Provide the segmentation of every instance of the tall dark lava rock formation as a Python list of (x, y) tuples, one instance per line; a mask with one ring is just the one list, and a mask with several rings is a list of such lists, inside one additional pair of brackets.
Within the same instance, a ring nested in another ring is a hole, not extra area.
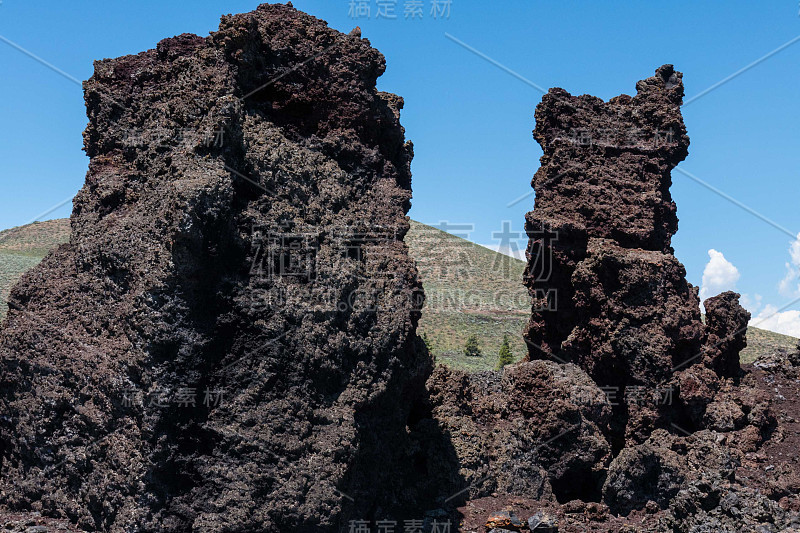
[[(650, 399), (655, 395), (665, 395), (676, 371), (704, 361), (721, 376), (734, 376), (738, 371), (738, 352), (744, 344), (743, 331), (737, 341), (723, 340), (746, 326), (749, 315), (739, 307), (737, 294), (724, 297), (724, 305), (713, 305), (709, 312), (712, 335), (708, 335), (701, 320), (697, 289), (686, 282), (684, 266), (675, 258), (670, 242), (678, 227), (676, 208), (670, 194), (671, 170), (688, 155), (689, 140), (680, 110), (684, 92), (681, 74), (668, 64), (657, 69), (655, 76), (638, 82), (636, 96), (621, 95), (606, 102), (590, 95), (573, 96), (562, 89), (550, 89), (536, 109), (534, 136), (545, 152), (531, 185), (536, 189), (535, 209), (525, 217), (530, 241), (526, 282), (533, 298), (533, 313), (525, 336), (529, 346), (528, 358), (577, 363), (602, 387), (609, 387), (618, 401), (612, 423), (617, 448), (624, 439), (644, 440), (655, 425), (665, 427), (681, 417), (673, 406)], [(727, 309), (741, 309), (728, 315)]]
[(187, 34), (161, 41), (155, 50), (96, 62), (94, 76), (84, 84), (89, 121), (84, 147), (91, 160), (86, 183), (74, 202), (71, 239), (25, 277), (14, 290), (0, 343), (0, 505), (65, 515), (91, 531), (301, 531), (313, 525), (336, 531), (347, 518), (368, 518), (402, 500), (397, 467), (403, 459), (408, 414), (430, 371), (430, 359), (414, 334), (423, 298), (415, 267), (402, 240), (408, 228), (412, 149), (399, 122), (402, 98), (375, 90), (385, 58), (356, 32), (345, 35), (287, 5), (263, 5), (251, 13), (223, 17), (218, 31), (205, 38)]

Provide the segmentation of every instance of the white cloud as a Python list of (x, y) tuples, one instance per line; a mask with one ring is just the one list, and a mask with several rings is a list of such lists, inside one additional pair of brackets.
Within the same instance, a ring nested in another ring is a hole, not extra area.
[(708, 253), (710, 259), (704, 270), (702, 278), (702, 284), (700, 292), (700, 298), (701, 302), (708, 298), (719, 294), (728, 290), (735, 290), (740, 274), (737, 268), (724, 257), (723, 253), (710, 249)]
[(748, 294), (743, 294), (740, 299), (740, 304), (748, 311), (754, 316), (761, 307), (763, 298), (761, 294), (755, 294), (753, 297)]
[(800, 234), (798, 234), (796, 240), (792, 242), (789, 249), (790, 261), (786, 263), (786, 275), (779, 285), (779, 290), (782, 295), (789, 296), (800, 296)]
[(495, 244), (481, 244), (479, 245), (491, 250), (502, 254), (511, 257), (524, 261), (526, 261), (525, 253), (525, 249), (514, 245), (508, 246), (502, 246)]
[[(756, 312), (761, 306), (761, 295), (756, 295), (754, 300), (745, 295), (742, 299), (742, 305), (750, 311), (753, 315), (749, 325), (758, 328), (796, 337), (800, 337), (800, 311), (796, 310), (779, 311), (777, 306), (770, 304), (765, 305), (756, 316)], [(782, 295), (795, 298), (800, 297), (800, 233), (792, 243), (788, 249), (790, 260), (786, 264), (786, 275), (779, 285), (779, 290)]]
[(750, 326), (800, 338), (800, 311), (794, 310), (779, 312), (776, 306), (768, 304), (764, 308), (759, 315), (751, 319)]

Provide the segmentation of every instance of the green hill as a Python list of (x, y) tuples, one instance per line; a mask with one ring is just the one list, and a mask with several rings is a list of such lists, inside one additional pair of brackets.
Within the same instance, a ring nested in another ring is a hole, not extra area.
[(57, 219), (41, 222), (37, 222), (28, 225), (0, 231), (0, 253), (22, 255), (41, 259), (55, 247), (69, 240), (70, 230), (69, 219)]
[[(527, 352), (521, 333), (527, 321), (530, 310), (527, 291), (521, 283), (525, 262), (504, 256), (486, 248), (412, 220), (411, 229), (406, 240), (413, 256), (417, 259), (427, 298), (419, 331), (426, 334), (439, 361), (457, 367), (478, 370), (493, 368), (505, 332), (512, 340), (513, 355), (518, 359)], [(751, 327), (747, 333), (748, 346), (741, 354), (742, 362), (751, 362), (762, 354), (773, 352), (778, 349), (793, 350), (798, 340), (793, 337)], [(480, 358), (465, 357), (462, 352), (467, 338), (471, 334), (477, 334), (485, 356)], [(459, 301), (455, 296), (468, 293), (468, 298)], [(453, 305), (454, 301), (463, 305)]]
[[(509, 335), (514, 358), (518, 360), (527, 352), (521, 333), (527, 321), (529, 310), (528, 293), (521, 283), (525, 262), (508, 257), (476, 244), (412, 220), (410, 233), (405, 237), (412, 256), (416, 258), (426, 293), (426, 303), (420, 324), (420, 333), (426, 336), (438, 361), (455, 367), (476, 371), (494, 368), (504, 333)], [(8, 293), (23, 273), (37, 264), (51, 249), (69, 240), (69, 220), (59, 219), (0, 231), (0, 321), (6, 316)], [(792, 350), (797, 342), (795, 338), (755, 328), (748, 328), (748, 347), (742, 354), (743, 361), (753, 361), (758, 355), (781, 349)], [(463, 356), (464, 343), (471, 334), (478, 336), (482, 357)]]
[(757, 328), (749, 327), (747, 333), (747, 340), (748, 346), (741, 352), (740, 357), (743, 362), (751, 362), (763, 354), (773, 353), (780, 348), (790, 352), (796, 348), (798, 341), (796, 338)]
[[(504, 334), (508, 334), (515, 359), (519, 359), (528, 352), (521, 335), (530, 313), (529, 299), (522, 281), (524, 262), (495, 252), (487, 248), (429, 226), (413, 221), (406, 239), (411, 255), (416, 259), (426, 295), (426, 303), (420, 324), (420, 333), (427, 336), (439, 361), (452, 366), (473, 370), (494, 369)], [(463, 355), (464, 344), (470, 334), (477, 334), (483, 357), (468, 357)]]
[(0, 320), (4, 319), (7, 312), (7, 299), (11, 288), (25, 272), (39, 263), (49, 251), (60, 244), (68, 241), (70, 228), (68, 219), (58, 219), (5, 230), (0, 233)]

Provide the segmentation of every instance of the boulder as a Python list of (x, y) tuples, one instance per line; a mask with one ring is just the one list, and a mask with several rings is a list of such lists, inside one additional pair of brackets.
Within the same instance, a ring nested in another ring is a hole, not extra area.
[(495, 529), (519, 531), (524, 525), (523, 521), (519, 519), (513, 511), (503, 510), (492, 513), (488, 518), (485, 527), (488, 529)]
[(706, 312), (706, 327), (707, 337), (703, 351), (703, 363), (721, 376), (725, 377), (738, 378), (741, 373), (739, 354), (747, 346), (746, 333), (751, 316), (739, 303), (740, 294), (728, 291), (704, 301), (704, 305)]
[[(626, 515), (634, 510), (647, 510), (649, 514), (659, 509), (667, 509), (682, 490), (691, 482), (697, 481), (719, 485), (733, 480), (735, 469), (741, 461), (741, 453), (724, 446), (711, 431), (702, 431), (686, 437), (678, 437), (660, 429), (654, 431), (646, 442), (638, 445), (626, 447), (611, 463), (603, 490), (603, 497), (611, 512)], [(657, 506), (650, 510), (653, 503)]]
[[(468, 487), (468, 495), (474, 499), (495, 492), (525, 496), (533, 499), (567, 501), (575, 498), (598, 499), (606, 467), (611, 459), (611, 449), (603, 434), (610, 412), (606, 397), (584, 372), (574, 365), (561, 365), (546, 361), (531, 361), (505, 367), (503, 373), (491, 372), (473, 375), (439, 366), (427, 383), (431, 394), (431, 413), (455, 451), (455, 456), (448, 459), (459, 467), (465, 486), (452, 486), (452, 493)], [(430, 453), (429, 461), (432, 467), (446, 464), (447, 459)]]

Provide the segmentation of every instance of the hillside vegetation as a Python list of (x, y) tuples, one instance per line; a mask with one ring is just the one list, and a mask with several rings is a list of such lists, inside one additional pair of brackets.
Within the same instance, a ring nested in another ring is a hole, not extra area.
[[(522, 284), (524, 262), (495, 252), (479, 245), (412, 220), (410, 231), (406, 239), (412, 255), (417, 259), (426, 294), (426, 304), (420, 324), (420, 332), (426, 334), (439, 361), (452, 366), (474, 370), (485, 370), (495, 367), (504, 332), (508, 334), (512, 342), (512, 353), (517, 360), (527, 352), (521, 333), (527, 322), (530, 311), (527, 291)], [(748, 347), (741, 354), (742, 362), (751, 362), (761, 354), (773, 352), (778, 349), (793, 350), (798, 342), (795, 338), (752, 327), (747, 332)], [(463, 356), (463, 346), (470, 334), (477, 334), (484, 356), (480, 358)]]
[[(472, 370), (485, 370), (495, 367), (504, 334), (509, 335), (513, 357), (518, 360), (528, 352), (521, 334), (530, 312), (527, 291), (522, 284), (524, 262), (495, 252), (487, 248), (415, 221), (411, 221), (411, 229), (406, 238), (411, 254), (417, 261), (426, 296), (426, 302), (420, 324), (420, 334), (426, 335), (438, 360), (451, 366)], [(472, 334), (477, 335), (482, 357), (468, 357), (463, 354), (466, 339)]]
[(24, 226), (10, 229), (0, 232), (0, 320), (4, 319), (7, 313), (7, 300), (11, 288), (26, 271), (35, 266), (54, 248), (60, 244), (68, 241), (70, 228), (68, 219), (59, 219), (43, 222), (39, 222)]
[[(509, 336), (513, 358), (519, 361), (527, 351), (521, 335), (530, 311), (527, 291), (521, 283), (525, 262), (495, 252), (487, 248), (412, 220), (411, 229), (406, 238), (411, 254), (417, 261), (426, 294), (426, 302), (418, 331), (426, 336), (438, 361), (447, 365), (473, 371), (487, 370), (495, 367), (504, 334)], [(51, 250), (69, 239), (69, 219), (58, 219), (0, 231), (0, 320), (5, 318), (9, 291), (25, 271), (33, 267)], [(792, 350), (798, 342), (795, 338), (755, 328), (748, 328), (748, 348), (742, 354), (742, 360), (749, 363), (759, 355), (781, 349)], [(472, 333), (479, 339), (480, 357), (467, 357), (463, 353), (466, 340)]]

